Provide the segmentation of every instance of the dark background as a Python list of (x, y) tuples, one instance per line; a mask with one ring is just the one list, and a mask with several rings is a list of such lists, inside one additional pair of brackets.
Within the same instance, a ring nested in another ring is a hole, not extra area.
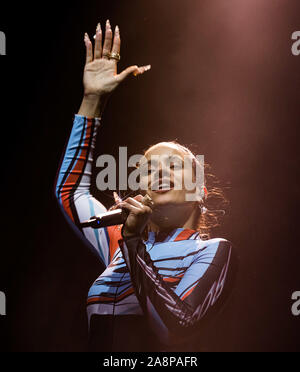
[[(82, 72), (84, 61), (83, 35), (86, 30), (92, 36), (98, 20), (104, 25), (107, 18), (121, 29), (122, 45), (120, 69), (132, 64), (152, 64), (152, 70), (141, 77), (128, 79), (113, 95), (106, 108), (96, 152), (117, 155), (119, 146), (128, 146), (130, 154), (139, 153), (149, 145), (159, 141), (176, 139), (203, 154), (223, 184), (231, 187), (225, 191), (232, 204), (218, 234), (232, 241), (240, 257), (240, 269), (232, 299), (211, 328), (204, 333), (201, 350), (216, 351), (299, 351), (300, 318), (291, 315), (291, 293), (300, 289), (298, 232), (299, 188), (298, 178), (300, 57), (291, 54), (291, 33), (300, 29), (300, 5), (298, 0), (211, 0), (93, 1), (55, 1), (41, 3), (31, 2), (14, 3), (11, 9), (2, 10), (0, 14), (0, 29), (7, 35), (7, 57), (0, 56), (1, 98), (1, 140), (2, 189), (1, 200), (2, 236), (0, 252), (0, 291), (5, 291), (7, 298), (7, 317), (0, 317), (0, 349), (17, 351), (86, 351), (87, 332), (85, 302), (88, 288), (102, 270), (94, 257), (73, 234), (61, 215), (53, 195), (53, 184), (63, 147), (71, 130), (73, 116), (78, 110), (82, 95)], [(103, 199), (108, 206), (113, 202), (108, 194)]]

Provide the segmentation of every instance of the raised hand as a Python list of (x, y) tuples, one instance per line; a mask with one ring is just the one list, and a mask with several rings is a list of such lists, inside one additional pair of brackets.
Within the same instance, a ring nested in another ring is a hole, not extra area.
[(118, 74), (117, 71), (117, 64), (119, 57), (121, 41), (120, 36), (120, 31), (118, 25), (115, 28), (114, 36), (113, 34), (109, 20), (107, 20), (105, 30), (105, 36), (103, 46), (102, 45), (102, 32), (100, 23), (97, 25), (95, 38), (94, 49), (91, 41), (87, 33), (85, 34), (84, 39), (86, 47), (86, 64), (85, 64), (83, 81), (84, 85), (84, 92), (85, 96), (90, 95), (94, 95), (105, 96), (112, 92), (122, 81), (131, 74), (137, 75), (141, 74), (150, 69), (150, 65), (139, 67), (135, 65), (127, 68)]

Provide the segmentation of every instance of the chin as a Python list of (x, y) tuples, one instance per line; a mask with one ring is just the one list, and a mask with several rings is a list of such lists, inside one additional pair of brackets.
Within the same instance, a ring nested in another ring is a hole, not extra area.
[(158, 206), (162, 206), (170, 204), (173, 204), (182, 203), (182, 196), (177, 194), (179, 193), (176, 190), (172, 190), (165, 193), (161, 193), (151, 192), (151, 194), (149, 193), (155, 205), (156, 204)]

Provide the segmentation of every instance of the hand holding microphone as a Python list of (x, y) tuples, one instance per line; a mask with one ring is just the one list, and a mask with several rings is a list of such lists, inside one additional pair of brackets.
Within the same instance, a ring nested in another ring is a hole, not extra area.
[(111, 210), (100, 215), (91, 217), (88, 221), (84, 221), (81, 225), (82, 228), (90, 227), (94, 228), (98, 228), (115, 225), (124, 224), (122, 232), (124, 238), (141, 235), (145, 228), (151, 215), (154, 203), (147, 193), (144, 197), (140, 194), (133, 198), (130, 197), (123, 201), (119, 197), (115, 192), (114, 197), (117, 205)]
[(154, 203), (147, 193), (145, 196), (139, 195), (133, 198), (127, 198), (126, 200), (119, 203), (118, 206), (127, 211), (128, 215), (124, 224), (122, 231), (123, 238), (128, 238), (136, 236), (140, 236), (143, 232), (149, 220), (154, 204)]

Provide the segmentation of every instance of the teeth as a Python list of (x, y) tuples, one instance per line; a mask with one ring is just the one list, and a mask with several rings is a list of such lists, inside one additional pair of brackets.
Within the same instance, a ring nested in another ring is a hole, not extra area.
[(153, 185), (152, 186), (152, 190), (168, 190), (172, 189), (171, 182), (170, 183), (168, 182), (163, 182), (165, 183), (161, 183)]
[(170, 185), (168, 184), (161, 184), (160, 186), (159, 184), (159, 189), (170, 189)]

